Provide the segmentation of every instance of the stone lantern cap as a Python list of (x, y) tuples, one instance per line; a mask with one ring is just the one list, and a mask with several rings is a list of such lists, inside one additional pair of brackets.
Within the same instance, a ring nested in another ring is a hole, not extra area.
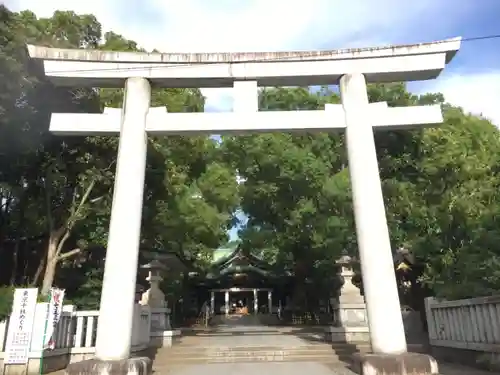
[(163, 263), (156, 259), (154, 259), (148, 263), (141, 266), (141, 269), (152, 270), (150, 271), (159, 270), (165, 270), (166, 268), (166, 267)]
[(393, 257), (394, 261), (394, 263), (399, 264), (405, 262), (411, 265), (415, 264), (415, 257), (412, 252), (412, 251), (404, 247), (399, 247), (398, 250), (397, 248)]
[(339, 259), (335, 261), (337, 262), (336, 263), (343, 266), (347, 265), (351, 265), (357, 263), (358, 263), (358, 259), (356, 257), (352, 257), (350, 256), (345, 252), (343, 252), (343, 253)]

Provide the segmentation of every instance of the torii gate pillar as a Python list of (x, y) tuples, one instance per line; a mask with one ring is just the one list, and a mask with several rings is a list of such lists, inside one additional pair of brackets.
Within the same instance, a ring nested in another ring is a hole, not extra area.
[(106, 262), (100, 304), (95, 356), (102, 360), (118, 360), (129, 356), (131, 349), (131, 337), (134, 315), (134, 303), (142, 218), (144, 184), (147, 150), (146, 119), (150, 109), (151, 91), (148, 80), (140, 77), (126, 79), (121, 119), (121, 124), (114, 189), (106, 256)]
[(394, 269), (388, 228), (379, 172), (373, 131), (370, 125), (370, 113), (367, 109), (369, 105), (366, 82), (362, 74), (344, 75), (340, 81), (341, 98), (346, 120), (346, 142), (358, 248), (360, 257), (365, 300), (366, 304), (372, 349), (374, 353), (397, 354), (405, 353), (407, 348), (398, 292)]

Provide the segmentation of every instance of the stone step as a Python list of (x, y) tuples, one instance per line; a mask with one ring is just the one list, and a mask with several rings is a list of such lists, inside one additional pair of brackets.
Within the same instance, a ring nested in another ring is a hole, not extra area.
[[(252, 370), (243, 372), (245, 374), (255, 373), (259, 374), (269, 374), (269, 370), (262, 372), (262, 367), (257, 367), (257, 369), (253, 370), (255, 364), (274, 363), (280, 363), (278, 362), (268, 362), (243, 361), (235, 363), (228, 362), (224, 363), (180, 363), (163, 366), (153, 366), (153, 375), (169, 375), (193, 373), (200, 374), (202, 375), (205, 371), (208, 373), (210, 368), (200, 367), (212, 364), (213, 365), (229, 365), (230, 367), (217, 373), (221, 375), (238, 374), (242, 372), (235, 372), (231, 371), (235, 365), (251, 365)], [(356, 375), (351, 371), (347, 370), (347, 367), (345, 363), (337, 361), (321, 361), (319, 363), (332, 371), (332, 374), (341, 375)], [(317, 364), (317, 361), (308, 359), (301, 361), (282, 361), (281, 364), (290, 364), (293, 366), (305, 362), (311, 363), (312, 362)], [(281, 373), (280, 370), (275, 368), (276, 374)], [(313, 372), (311, 375), (315, 375)]]
[(352, 344), (324, 343), (320, 342), (316, 343), (308, 343), (304, 345), (287, 345), (283, 346), (273, 345), (261, 345), (229, 346), (206, 342), (193, 344), (193, 343), (186, 344), (182, 343), (168, 348), (159, 349), (168, 353), (184, 352), (194, 352), (199, 353), (208, 350), (213, 350), (215, 349), (223, 351), (235, 351), (258, 350), (287, 350), (291, 349), (322, 350), (344, 350), (356, 351), (363, 350), (365, 351), (370, 349), (370, 345), (364, 344)]
[(189, 357), (172, 357), (167, 359), (157, 360), (154, 361), (155, 366), (162, 366), (180, 363), (188, 363), (192, 364), (207, 363), (223, 363), (256, 362), (268, 362), (291, 361), (306, 361), (321, 362), (325, 361), (330, 362), (340, 362), (338, 361), (349, 359), (349, 355), (339, 355), (335, 352), (331, 352), (328, 354), (318, 354), (296, 353), (287, 355), (275, 353), (263, 353), (258, 354), (233, 356), (211, 356)]
[(347, 363), (337, 356), (334, 355), (330, 357), (298, 356), (278, 358), (280, 357), (265, 357), (261, 356), (252, 358), (244, 357), (216, 358), (199, 358), (179, 361), (179, 360), (164, 362), (154, 363), (153, 368), (154, 371), (163, 374), (163, 370), (177, 367), (198, 365), (219, 364), (249, 363), (276, 362), (311, 362), (325, 364), (336, 364)]
[(227, 348), (202, 348), (187, 350), (171, 350), (163, 353), (168, 356), (194, 356), (198, 357), (203, 356), (220, 356), (224, 355), (229, 356), (238, 356), (243, 355), (247, 356), (256, 355), (262, 353), (277, 353), (287, 355), (295, 353), (326, 353), (326, 354), (335, 352), (342, 353), (359, 351), (354, 349), (344, 349), (334, 350), (330, 347), (319, 347), (315, 348), (311, 347), (295, 348), (291, 348), (251, 347), (237, 349), (232, 347), (229, 351)]
[[(218, 345), (217, 341), (206, 337), (184, 337), (171, 348), (164, 348), (169, 351), (186, 350), (192, 350), (196, 351), (217, 347), (227, 350), (241, 350), (241, 348), (255, 347), (256, 348), (264, 348), (267, 346), (256, 344), (258, 345), (233, 346), (229, 347), (229, 346)], [(331, 349), (343, 349), (368, 351), (371, 347), (369, 343), (363, 342), (341, 343), (342, 342), (329, 343), (322, 340), (309, 337), (303, 340), (305, 341), (304, 345), (295, 346), (291, 345), (283, 346), (279, 346), (279, 348), (299, 347), (297, 348), (312, 347), (316, 348), (321, 347), (327, 347)], [(408, 343), (408, 350), (412, 352), (426, 352), (428, 349), (428, 344), (424, 343)], [(277, 348), (278, 346), (272, 344), (267, 347), (273, 348)]]
[(266, 347), (262, 346), (250, 347), (186, 347), (174, 347), (167, 350), (163, 350), (156, 356), (155, 363), (155, 367), (163, 367), (178, 364), (199, 364), (222, 363), (263, 362), (294, 361), (305, 361), (337, 363), (345, 360), (351, 356), (354, 352), (364, 351), (368, 351), (368, 347), (360, 347), (348, 346), (332, 348), (332, 345), (322, 344), (313, 344), (297, 347)]
[[(325, 361), (332, 362), (347, 361), (355, 352), (369, 352), (371, 349), (369, 345), (327, 344), (318, 343), (294, 347), (249, 346), (232, 347), (202, 346), (175, 346), (171, 348), (160, 349), (157, 354), (155, 360), (155, 365), (162, 366), (173, 364), (188, 363), (194, 364), (201, 363), (224, 363), (262, 361)], [(424, 348), (413, 347), (411, 351), (416, 351), (425, 352)]]
[[(269, 329), (265, 329), (247, 329), (239, 331), (238, 329), (216, 330), (201, 331), (181, 336), (180, 341), (172, 347), (159, 349), (154, 362), (154, 369), (162, 373), (168, 368), (205, 364), (272, 362), (317, 362), (328, 364), (337, 365), (350, 362), (352, 355), (357, 352), (368, 352), (372, 349), (368, 343), (326, 343), (320, 330)], [(409, 351), (425, 352), (425, 345), (409, 345)], [(228, 345), (233, 340), (226, 337), (235, 336), (235, 345)], [(258, 340), (253, 340), (252, 335), (261, 336)], [(246, 345), (247, 342), (253, 342), (253, 345)], [(301, 342), (293, 343), (298, 338)], [(287, 344), (280, 342), (289, 340)]]
[(329, 350), (327, 351), (336, 350), (349, 350), (353, 351), (360, 350), (366, 350), (370, 349), (370, 345), (338, 345), (322, 343), (302, 345), (295, 346), (293, 345), (280, 346), (274, 345), (252, 345), (238, 346), (212, 345), (209, 344), (205, 345), (175, 345), (169, 348), (164, 348), (159, 350), (170, 353), (183, 352), (195, 352), (199, 353), (201, 352), (217, 350), (217, 351), (234, 352), (254, 350), (256, 351), (275, 350)]
[(230, 356), (210, 357), (170, 358), (169, 360), (157, 361), (154, 362), (154, 369), (168, 367), (176, 365), (193, 365), (200, 364), (223, 363), (244, 363), (267, 362), (309, 362), (332, 363), (339, 363), (348, 360), (348, 356), (339, 356), (333, 352), (328, 355), (293, 355), (285, 356), (266, 354), (262, 354), (250, 356)]

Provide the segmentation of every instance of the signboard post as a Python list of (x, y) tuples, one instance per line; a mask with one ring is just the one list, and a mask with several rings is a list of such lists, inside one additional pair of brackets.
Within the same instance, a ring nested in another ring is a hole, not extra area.
[(51, 287), (47, 309), (47, 313), (45, 321), (45, 325), (43, 339), (43, 349), (54, 349), (56, 344), (54, 335), (57, 327), (60, 321), (65, 291), (64, 289), (52, 288)]
[(4, 364), (27, 364), (28, 362), (35, 315), (35, 311), (37, 302), (38, 288), (23, 288), (15, 290), (14, 295), (12, 310), (8, 326), (7, 340), (6, 343)]
[(47, 310), (45, 318), (42, 348), (40, 359), (40, 363), (39, 372), (41, 375), (43, 372), (43, 358), (44, 350), (48, 349), (53, 350), (56, 344), (54, 334), (55, 336), (56, 328), (60, 321), (65, 290), (56, 288), (51, 288), (49, 295), (49, 299), (47, 305)]

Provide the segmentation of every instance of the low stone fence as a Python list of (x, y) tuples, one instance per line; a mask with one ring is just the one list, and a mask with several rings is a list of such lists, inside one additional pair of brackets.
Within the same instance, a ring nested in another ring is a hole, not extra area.
[[(4, 365), (5, 348), (8, 326), (8, 320), (0, 322), (0, 374), (24, 374), (39, 373), (41, 364), (45, 373), (66, 368), (68, 364), (90, 358), (94, 356), (99, 311), (78, 311), (72, 306), (64, 306), (61, 317), (53, 335), (55, 346), (53, 350), (43, 350), (42, 346), (47, 308), (47, 303), (38, 303), (36, 307), (29, 353), (28, 365)], [(166, 308), (150, 308), (146, 306), (136, 305), (132, 330), (132, 352), (140, 352), (152, 346), (158, 347), (171, 345), (173, 337), (181, 333), (170, 329), (168, 317), (170, 310)]]
[(458, 362), (490, 369), (500, 370), (500, 295), (488, 297), (482, 297), (451, 301), (440, 301), (431, 297), (426, 299), (426, 313), (429, 335), (429, 341), (434, 355), (439, 358), (453, 362)]

